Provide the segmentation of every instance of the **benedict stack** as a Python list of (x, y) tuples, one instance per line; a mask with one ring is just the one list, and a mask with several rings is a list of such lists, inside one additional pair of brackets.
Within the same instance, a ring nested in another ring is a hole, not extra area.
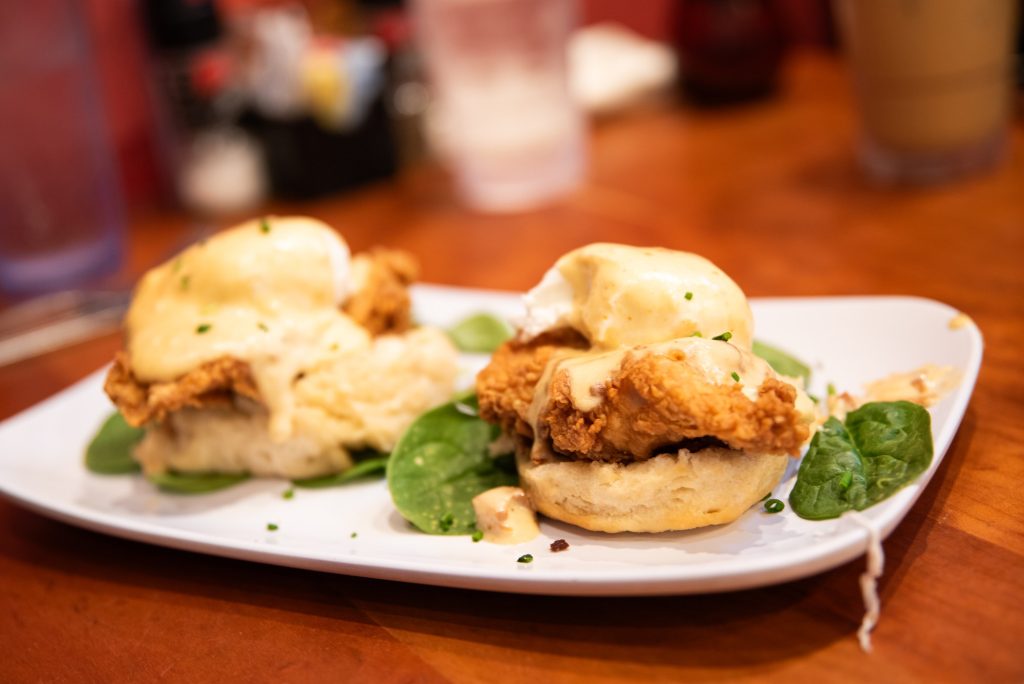
[(698, 255), (663, 249), (596, 243), (564, 255), (525, 298), (526, 312), (518, 337), (502, 346), (476, 380), (481, 417), (498, 424), (515, 440), (521, 485), (539, 513), (592, 530), (650, 532), (685, 529), (730, 522), (771, 491), (781, 478), (788, 462), (809, 438), (814, 407), (799, 386), (781, 377), (752, 352), (753, 319), (744, 293), (725, 273)]
[(219, 234), (147, 273), (137, 287), (125, 322), (125, 348), (117, 355), (104, 389), (130, 424), (148, 428), (134, 455), (146, 472), (217, 472), (305, 478), (343, 471), (352, 465), (351, 451), (367, 448), (389, 451), (415, 416), (451, 397), (457, 371), (457, 353), (441, 330), (411, 326), (408, 286), (415, 277), (416, 263), (404, 252), (377, 250), (352, 257), (344, 240), (328, 226), (312, 219), (273, 217), (255, 220)]

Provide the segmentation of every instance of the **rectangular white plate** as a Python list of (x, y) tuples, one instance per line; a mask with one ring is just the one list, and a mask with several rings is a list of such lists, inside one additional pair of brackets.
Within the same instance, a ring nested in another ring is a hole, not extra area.
[[(447, 586), (541, 594), (588, 595), (680, 594), (732, 590), (776, 583), (817, 573), (848, 561), (865, 551), (867, 532), (847, 518), (821, 522), (801, 520), (789, 509), (771, 516), (756, 506), (733, 524), (679, 533), (606, 535), (544, 520), (537, 540), (513, 547), (471, 542), (470, 537), (432, 537), (411, 529), (393, 509), (383, 480), (324, 490), (298, 490), (290, 501), (280, 496), (289, 484), (282, 480), (258, 480), (213, 494), (185, 497), (160, 493), (139, 476), (97, 476), (83, 469), (83, 449), (112, 407), (101, 391), (103, 370), (0, 425), (0, 493), (39, 513), (82, 527), (140, 541), (241, 559), (338, 573)], [(864, 383), (896, 371), (908, 371), (927, 363), (953, 366), (961, 378), (956, 390), (931, 409), (936, 458), (919, 480), (864, 513), (885, 536), (901, 521), (940, 465), (969, 400), (982, 358), (982, 336), (972, 323), (953, 331), (948, 324), (958, 312), (942, 303), (911, 297), (753, 299), (757, 338), (790, 351), (813, 366), (812, 392), (822, 396), (827, 382), (858, 393)], [(415, 316), (422, 322), (446, 326), (477, 310), (512, 316), (519, 314), (519, 298), (511, 294), (420, 285), (415, 291)], [(795, 461), (774, 495), (786, 501), (795, 473)], [(547, 549), (553, 539), (568, 540), (571, 549), (555, 554)], [(480, 367), (487, 359), (466, 357), (467, 372)], [(535, 556), (532, 565), (515, 562), (525, 552)], [(266, 531), (270, 522), (280, 526), (277, 532)]]

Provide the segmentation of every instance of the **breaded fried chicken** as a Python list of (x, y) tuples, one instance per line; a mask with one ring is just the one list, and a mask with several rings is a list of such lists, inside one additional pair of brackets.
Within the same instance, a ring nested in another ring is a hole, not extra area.
[[(715, 384), (687, 362), (685, 352), (677, 350), (657, 354), (641, 348), (627, 353), (600, 390), (602, 400), (586, 412), (575, 405), (568, 372), (556, 370), (550, 379), (545, 400), (536, 419), (543, 439), (550, 439), (554, 449), (561, 454), (577, 458), (609, 462), (645, 460), (659, 451), (690, 440), (712, 437), (731, 448), (758, 453), (798, 453), (810, 430), (795, 407), (796, 389), (775, 377), (766, 377), (753, 400), (747, 397), (738, 383)], [(481, 416), (524, 438), (535, 439), (529, 414), (534, 392), (551, 357), (571, 353), (587, 347), (580, 337), (570, 332), (549, 333), (529, 343), (513, 341), (505, 344), (478, 377), (477, 387)]]
[(588, 346), (586, 340), (573, 330), (567, 328), (542, 335), (527, 343), (511, 339), (496, 350), (491, 362), (477, 377), (477, 389), (480, 414), (483, 419), (500, 425), (508, 433), (533, 439), (533, 432), (528, 420), (528, 413), (535, 389), (543, 374), (545, 367), (554, 354), (572, 350), (585, 350)]
[(403, 332), (411, 328), (411, 305), (408, 287), (418, 277), (418, 266), (414, 257), (407, 252), (383, 248), (375, 248), (354, 256), (352, 262), (353, 274), (359, 286), (343, 307), (344, 312), (374, 335)]
[[(137, 426), (163, 421), (169, 413), (188, 407), (193, 408), (229, 405), (234, 393), (259, 402), (260, 397), (249, 366), (246, 362), (227, 356), (204, 363), (173, 381), (147, 384), (139, 381), (133, 373), (128, 354), (123, 351), (117, 354), (103, 388), (130, 425)], [(408, 287), (414, 280), (418, 270), (414, 257), (403, 251), (378, 248), (355, 256), (352, 261), (358, 288), (343, 306), (344, 312), (375, 336), (406, 331), (411, 327), (411, 304)]]

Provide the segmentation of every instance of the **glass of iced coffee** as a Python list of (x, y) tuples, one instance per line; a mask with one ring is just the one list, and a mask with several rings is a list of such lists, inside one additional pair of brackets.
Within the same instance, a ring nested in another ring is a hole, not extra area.
[(902, 182), (937, 182), (988, 169), (997, 163), (1006, 149), (1013, 77), (1012, 43), (1016, 26), (1016, 0), (837, 0), (836, 9), (860, 107), (862, 129), (860, 157), (869, 174), (880, 180)]

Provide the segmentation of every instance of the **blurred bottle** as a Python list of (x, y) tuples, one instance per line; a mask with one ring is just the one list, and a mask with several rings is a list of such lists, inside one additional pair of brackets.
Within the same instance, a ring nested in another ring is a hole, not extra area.
[(174, 169), (179, 197), (186, 207), (205, 214), (237, 214), (251, 210), (264, 199), (266, 183), (262, 154), (257, 143), (236, 125), (244, 106), (239, 89), (233, 84), (234, 60), (224, 38), (221, 20), (214, 0), (145, 0), (146, 20), (150, 42), (157, 55), (157, 75), (170, 116), (163, 123), (164, 155)]
[(705, 105), (724, 105), (755, 100), (771, 94), (776, 88), (784, 41), (781, 23), (768, 0), (676, 0), (673, 31), (680, 58), (681, 83), (685, 93), (695, 103)]
[(93, 51), (89, 41), (87, 20), (77, 0), (35, 0), (26, 3), (0, 2), (0, 288), (10, 291), (36, 291), (76, 285), (93, 276), (116, 269), (121, 260), (123, 234), (123, 207), (117, 179), (114, 154), (101, 103)]
[(418, 30), (434, 96), (429, 115), (429, 134), (434, 145), (449, 159), (461, 194), (469, 205), (485, 211), (515, 211), (531, 208), (568, 192), (582, 180), (585, 155), (585, 127), (581, 111), (569, 92), (567, 72), (567, 42), (578, 20), (574, 0), (417, 0), (414, 4)]

